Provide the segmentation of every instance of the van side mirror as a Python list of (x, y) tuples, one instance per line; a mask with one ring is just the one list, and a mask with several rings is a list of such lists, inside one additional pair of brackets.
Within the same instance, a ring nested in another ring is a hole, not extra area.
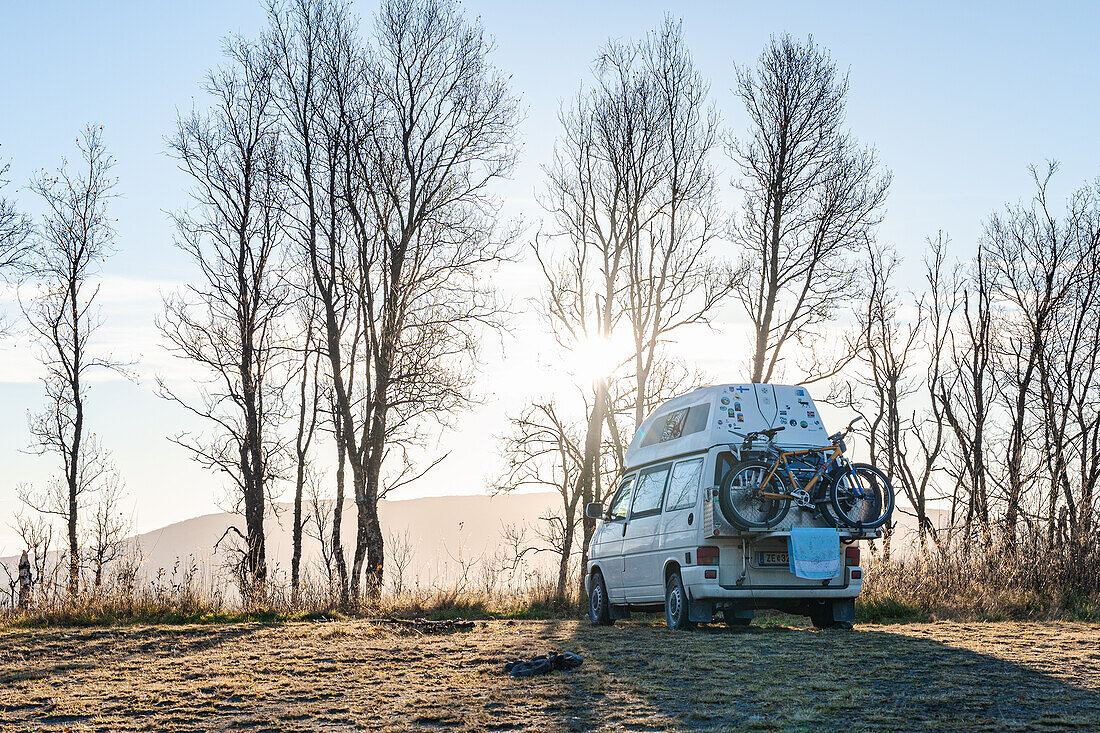
[(599, 502), (591, 502), (587, 504), (586, 503), (585, 512), (586, 517), (596, 519), (604, 519), (604, 512), (602, 504)]

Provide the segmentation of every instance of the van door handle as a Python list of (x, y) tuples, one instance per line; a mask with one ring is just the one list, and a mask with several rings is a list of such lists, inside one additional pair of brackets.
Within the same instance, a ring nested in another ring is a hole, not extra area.
[(627, 524), (625, 523), (624, 522), (622, 533), (623, 536), (625, 536), (627, 528)]

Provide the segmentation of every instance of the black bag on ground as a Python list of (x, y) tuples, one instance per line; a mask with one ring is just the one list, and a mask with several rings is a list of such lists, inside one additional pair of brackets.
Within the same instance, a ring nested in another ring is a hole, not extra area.
[(561, 670), (566, 671), (575, 669), (583, 663), (583, 659), (580, 655), (567, 651), (565, 652), (553, 652), (547, 655), (542, 655), (529, 659), (519, 659), (510, 661), (504, 665), (504, 672), (516, 678), (525, 678), (548, 673), (554, 670)]

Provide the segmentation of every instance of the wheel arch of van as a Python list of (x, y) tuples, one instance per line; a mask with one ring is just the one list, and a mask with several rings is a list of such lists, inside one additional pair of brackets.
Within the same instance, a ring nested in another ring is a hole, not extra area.
[(605, 573), (601, 560), (590, 560), (590, 569), (586, 577), (586, 584), (597, 573), (604, 577)]
[(674, 558), (670, 557), (665, 560), (663, 568), (663, 577), (664, 585), (667, 587), (669, 579), (673, 574), (681, 570), (681, 565), (679, 561)]

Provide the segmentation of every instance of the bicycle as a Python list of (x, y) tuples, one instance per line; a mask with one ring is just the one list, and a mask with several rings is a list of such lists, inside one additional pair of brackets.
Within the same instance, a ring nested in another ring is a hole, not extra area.
[[(779, 427), (736, 436), (744, 438), (740, 449), (735, 448), (739, 461), (725, 476), (719, 488), (719, 504), (726, 518), (743, 529), (769, 529), (780, 523), (794, 505), (804, 510), (817, 510), (832, 524), (840, 523), (861, 531), (877, 529), (889, 519), (894, 505), (894, 496), (886, 475), (873, 465), (852, 462), (845, 457), (846, 447), (844, 439), (862, 418), (855, 418), (844, 431), (829, 436), (830, 446), (783, 451), (774, 446), (774, 437), (785, 428)], [(743, 459), (744, 453), (753, 451), (753, 444), (759, 437), (767, 440), (763, 458)], [(791, 490), (784, 490), (782, 472)]]

